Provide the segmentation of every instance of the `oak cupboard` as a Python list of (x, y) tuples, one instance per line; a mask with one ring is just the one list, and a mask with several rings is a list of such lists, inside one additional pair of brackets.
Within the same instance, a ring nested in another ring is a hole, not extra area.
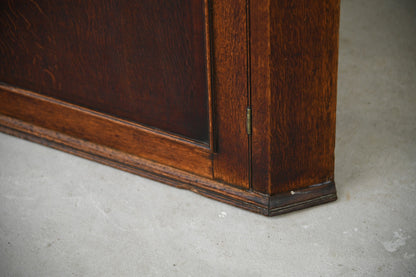
[(73, 0), (51, 1), (0, 0), (0, 131), (33, 141), (210, 197), (263, 215), (275, 215), (335, 200), (334, 167), (336, 93), (339, 14), (339, 0), (174, 0), (105, 0)]

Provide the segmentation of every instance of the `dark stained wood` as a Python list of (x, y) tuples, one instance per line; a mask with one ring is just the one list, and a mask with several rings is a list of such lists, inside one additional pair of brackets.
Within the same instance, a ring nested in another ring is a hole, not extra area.
[[(306, 1), (239, 0), (121, 1), (46, 1), (0, 0), (0, 131), (52, 147), (181, 188), (188, 189), (208, 197), (265, 215), (276, 215), (335, 200), (334, 162), (339, 0)], [(246, 128), (246, 108), (252, 106), (252, 135), (248, 136)], [(136, 108), (153, 117), (149, 122)]]
[(259, 213), (267, 215), (268, 211), (269, 198), (267, 195), (241, 190), (230, 186), (226, 186), (222, 183), (184, 171), (133, 155), (81, 139), (72, 137), (61, 133), (33, 125), (20, 120), (2, 115), (0, 115), (0, 131), (12, 135), (45, 145), (111, 166), (168, 184), (180, 188), (188, 189), (205, 196)]
[(297, 188), (304, 187), (329, 181), (333, 181), (334, 177), (335, 118), (336, 112), (336, 89), (338, 53), (339, 7), (339, 0), (326, 0), (318, 1), (300, 0), (298, 1), (271, 1), (271, 85), (272, 89), (271, 100), (271, 137), (274, 138), (271, 144), (271, 194), (288, 191)]
[(203, 0), (184, 0), (166, 1), (162, 0), (142, 1), (112, 0), (63, 0), (57, 1), (39, 0), (35, 1), (19, 0), (0, 1), (0, 81), (124, 119), (180, 135), (208, 144), (210, 136), (209, 131), (209, 123), (206, 56), (207, 52), (205, 40), (205, 6)]
[(209, 145), (211, 150), (214, 150), (215, 146), (215, 136), (213, 131), (214, 129), (214, 104), (212, 84), (213, 75), (212, 59), (213, 61), (212, 32), (212, 9), (211, 0), (204, 0), (205, 29), (205, 39), (206, 59), (207, 82), (208, 98), (208, 103), (209, 125)]
[[(92, 160), (158, 181), (183, 189), (187, 189), (210, 198), (267, 216), (271, 216), (285, 213), (336, 200), (334, 183), (332, 182), (321, 184), (279, 195), (271, 196), (252, 191), (243, 190), (230, 186), (226, 186), (222, 183), (209, 178), (197, 177), (193, 174), (154, 162), (100, 145), (68, 136), (61, 133), (35, 126), (16, 119), (0, 115), (0, 131), (12, 135), (32, 141)], [(155, 207), (159, 204), (155, 202)]]
[(31, 124), (62, 133), (72, 137), (78, 138), (154, 161), (194, 173), (201, 176), (212, 177), (212, 169), (211, 152), (206, 148), (192, 142), (166, 135), (114, 117), (92, 111), (81, 107), (31, 92), (6, 86), (0, 84), (0, 114), (26, 121)]
[(271, 169), (270, 164), (271, 154), (270, 149), (271, 145), (270, 128), (271, 116), (269, 111), (273, 108), (271, 105), (271, 87), (270, 62), (271, 51), (270, 28), (270, 0), (251, 1), (251, 15), (250, 19), (251, 39), (251, 93), (252, 115), (252, 155), (251, 159), (252, 165), (252, 186), (254, 190), (265, 193), (270, 193), (270, 179)]
[(326, 182), (309, 186), (300, 188), (282, 193), (276, 194), (270, 197), (269, 211), (270, 215), (276, 215), (285, 213), (303, 208), (306, 206), (314, 206), (322, 203), (334, 201), (338, 198), (337, 197), (335, 187), (335, 183), (331, 181)]
[(247, 63), (246, 4), (246, 0), (232, 0), (228, 1), (213, 1), (213, 47), (214, 59), (213, 63), (214, 73), (213, 89), (214, 91), (215, 107), (216, 141), (215, 146), (216, 154), (214, 157), (213, 169), (214, 178), (229, 184), (245, 188), (249, 188), (249, 178), (248, 137), (247, 137), (245, 121), (247, 104)]
[[(252, 79), (253, 89), (252, 93), (254, 114), (253, 119), (253, 186), (255, 190), (271, 194), (281, 193), (296, 189), (334, 180), (334, 159), (337, 63), (339, 16), (339, 0), (309, 1), (305, 0), (293, 1), (273, 1), (261, 0), (258, 5), (265, 5), (254, 10), (260, 14), (252, 19), (252, 63)], [(269, 43), (261, 41), (262, 37), (271, 38)]]

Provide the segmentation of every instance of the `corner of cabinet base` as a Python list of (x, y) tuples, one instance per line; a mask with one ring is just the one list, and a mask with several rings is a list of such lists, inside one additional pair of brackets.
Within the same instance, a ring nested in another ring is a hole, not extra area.
[(312, 185), (303, 189), (295, 190), (270, 196), (270, 199), (268, 213), (267, 215), (271, 216), (278, 215), (314, 206), (337, 200), (337, 195), (334, 181), (329, 181), (323, 183)]
[(308, 187), (292, 191), (271, 195), (263, 194), (252, 191), (246, 191), (233, 188), (226, 188), (220, 192), (214, 192), (211, 190), (204, 188), (203, 189), (194, 187), (190, 189), (197, 193), (222, 202), (226, 203), (257, 213), (267, 216), (275, 216), (299, 210), (318, 205), (334, 201), (337, 199), (336, 189), (334, 180), (314, 185)]
[(15, 119), (6, 116), (0, 115), (0, 132), (1, 132), (41, 144), (107, 165), (180, 188), (187, 189), (199, 194), (237, 207), (267, 216), (273, 216), (298, 210), (336, 200), (337, 198), (335, 187), (335, 183), (332, 181), (314, 185), (301, 189), (273, 195), (269, 195), (228, 185), (218, 181), (209, 179), (176, 169), (160, 165), (156, 163), (112, 149), (85, 141)]

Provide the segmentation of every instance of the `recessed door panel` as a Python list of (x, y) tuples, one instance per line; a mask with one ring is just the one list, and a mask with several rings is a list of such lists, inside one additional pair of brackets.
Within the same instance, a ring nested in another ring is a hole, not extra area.
[(207, 61), (209, 49), (206, 49), (205, 5), (203, 0), (177, 0), (173, 1), (155, 0), (138, 1), (116, 0), (99, 1), (69, 0), (55, 1), (41, 0), (35, 1), (11, 0), (0, 2), (0, 81), (15, 86), (25, 89), (156, 129), (181, 136), (203, 144), (209, 144), (210, 139), (208, 78)]
[(249, 188), (249, 142), (246, 130), (249, 76), (248, 65), (249, 51), (248, 47), (247, 2), (243, 0), (222, 1), (218, 0), (142, 0), (138, 1), (120, 0), (62, 0), (58, 1), (38, 0), (0, 0), (0, 130), (121, 168), (148, 176), (148, 170), (160, 176), (166, 173), (191, 174), (236, 187)]

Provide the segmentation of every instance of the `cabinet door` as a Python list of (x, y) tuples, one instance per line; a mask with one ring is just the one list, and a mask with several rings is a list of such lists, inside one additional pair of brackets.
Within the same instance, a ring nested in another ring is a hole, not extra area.
[[(162, 0), (130, 1), (124, 0), (88, 1), (74, 0), (52, 1), (43, 0), (35, 1), (13, 0), (1, 1), (0, 18), (0, 80), (2, 84), (0, 98), (0, 112), (4, 122), (12, 118), (39, 128), (34, 131), (39, 138), (46, 130), (56, 132), (55, 136), (63, 135), (81, 140), (79, 151), (92, 152), (91, 147), (100, 148), (100, 154), (111, 158), (111, 151), (126, 153), (126, 157), (137, 157), (153, 162), (238, 186), (248, 187), (248, 140), (245, 130), (245, 109), (247, 105), (247, 57), (246, 12), (245, 1)], [(118, 156), (115, 160), (125, 159)]]

